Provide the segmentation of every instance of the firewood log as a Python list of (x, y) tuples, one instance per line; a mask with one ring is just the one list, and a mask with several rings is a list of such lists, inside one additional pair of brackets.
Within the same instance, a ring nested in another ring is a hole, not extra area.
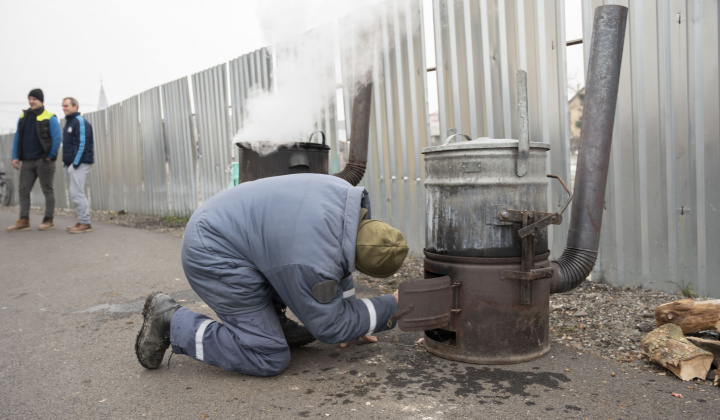
[(714, 357), (713, 364), (715, 368), (720, 368), (720, 341), (714, 340), (705, 339), (696, 337), (688, 336), (687, 339), (696, 346), (713, 354)]
[(652, 362), (664, 367), (672, 372), (685, 382), (695, 378), (705, 379), (710, 369), (713, 359), (713, 354), (697, 347), (685, 338), (680, 327), (673, 324), (665, 324), (647, 334), (641, 342), (643, 351)]
[(705, 330), (720, 330), (720, 299), (704, 300), (696, 300), (688, 298), (660, 305), (655, 310), (655, 318), (658, 326), (669, 323), (672, 323), (681, 327), (684, 334), (692, 333)]

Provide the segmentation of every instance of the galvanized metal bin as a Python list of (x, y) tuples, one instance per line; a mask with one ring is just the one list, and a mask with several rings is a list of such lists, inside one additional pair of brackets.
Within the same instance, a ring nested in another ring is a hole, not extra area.
[[(426, 250), (436, 254), (457, 256), (499, 258), (521, 256), (522, 239), (516, 233), (521, 226), (514, 222), (498, 220), (498, 212), (502, 209), (513, 209), (546, 212), (547, 204), (547, 188), (546, 155), (550, 145), (545, 143), (530, 143), (530, 151), (527, 161), (527, 173), (522, 177), (517, 177), (516, 170), (518, 158), (518, 140), (481, 138), (469, 141), (447, 143), (443, 145), (424, 149), (426, 169)], [(548, 252), (547, 230), (536, 234), (536, 255)]]

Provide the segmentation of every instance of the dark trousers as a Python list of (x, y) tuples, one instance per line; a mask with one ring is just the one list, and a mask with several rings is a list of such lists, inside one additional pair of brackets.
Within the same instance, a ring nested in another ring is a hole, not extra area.
[(41, 187), (45, 197), (45, 218), (53, 218), (55, 203), (53, 184), (56, 163), (53, 161), (47, 161), (43, 159), (35, 160), (23, 160), (21, 164), (19, 186), (20, 218), (29, 218), (30, 201), (31, 191), (37, 178), (39, 178)]

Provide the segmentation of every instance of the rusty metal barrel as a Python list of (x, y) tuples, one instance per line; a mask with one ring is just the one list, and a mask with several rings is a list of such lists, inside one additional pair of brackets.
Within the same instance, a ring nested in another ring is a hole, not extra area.
[[(315, 131), (322, 135), (322, 143), (302, 142), (281, 145), (271, 142), (237, 143), (238, 148), (239, 178), (242, 183), (268, 177), (302, 173), (315, 173), (328, 174), (329, 147), (325, 143), (325, 134), (319, 131)], [(271, 153), (259, 153), (256, 149), (262, 151), (266, 149)]]

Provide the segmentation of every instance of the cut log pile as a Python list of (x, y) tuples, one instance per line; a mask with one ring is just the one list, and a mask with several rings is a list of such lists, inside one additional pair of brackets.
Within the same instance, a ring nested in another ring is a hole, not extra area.
[(655, 311), (655, 317), (658, 328), (648, 333), (642, 341), (643, 351), (650, 361), (666, 368), (685, 382), (696, 378), (713, 380), (715, 385), (718, 385), (720, 372), (720, 342), (715, 335), (702, 333), (720, 330), (720, 299), (707, 300), (683, 299), (658, 306)]

